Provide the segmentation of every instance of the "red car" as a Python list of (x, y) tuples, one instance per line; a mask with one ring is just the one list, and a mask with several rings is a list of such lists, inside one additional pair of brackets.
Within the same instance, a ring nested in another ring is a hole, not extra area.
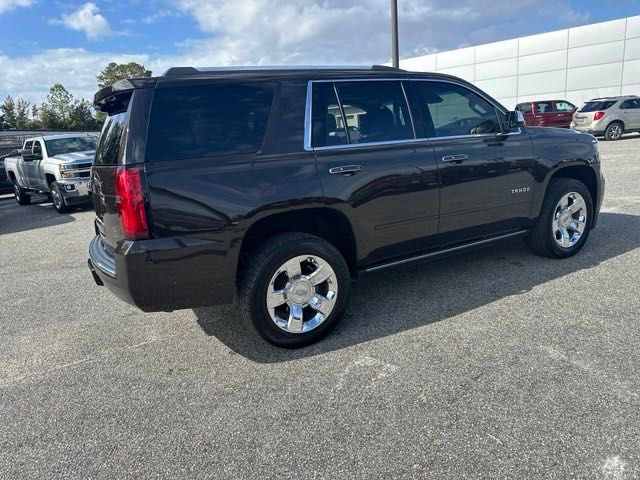
[(516, 106), (516, 110), (522, 112), (527, 126), (541, 126), (550, 127), (569, 128), (572, 120), (573, 115), (577, 108), (576, 106), (565, 100), (547, 100), (540, 101), (521, 103)]

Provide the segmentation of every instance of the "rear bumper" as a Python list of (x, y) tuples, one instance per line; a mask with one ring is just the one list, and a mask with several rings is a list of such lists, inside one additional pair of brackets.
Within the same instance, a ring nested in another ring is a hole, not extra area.
[(214, 242), (197, 239), (177, 237), (171, 238), (120, 242), (112, 255), (105, 247), (100, 236), (96, 236), (90, 243), (88, 265), (96, 284), (105, 286), (122, 300), (147, 312), (160, 311), (168, 311), (212, 305), (232, 303), (235, 292), (235, 261), (226, 249), (221, 249)]
[(604, 129), (601, 125), (597, 124), (586, 124), (582, 125), (572, 122), (570, 128), (574, 130), (579, 132), (586, 133), (596, 136), (604, 136)]

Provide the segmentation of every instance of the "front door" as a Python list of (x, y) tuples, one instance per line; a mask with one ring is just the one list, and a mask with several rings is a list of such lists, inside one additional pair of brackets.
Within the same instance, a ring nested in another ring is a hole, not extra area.
[(555, 121), (554, 126), (561, 128), (569, 128), (572, 120), (573, 114), (577, 108), (574, 105), (566, 101), (554, 101), (553, 103), (555, 115)]
[(406, 256), (426, 248), (428, 238), (437, 233), (439, 202), (437, 167), (431, 147), (416, 140), (403, 86), (400, 81), (372, 80), (360, 81), (314, 82), (312, 100), (312, 146), (315, 150), (318, 170), (327, 204), (341, 210), (351, 221), (358, 240), (358, 256), (361, 264), (370, 264), (396, 257)]
[(530, 137), (521, 131), (502, 133), (504, 114), (485, 98), (468, 87), (447, 81), (415, 81), (416, 94), (421, 105), (429, 139), (437, 161), (441, 187), (439, 232), (442, 243), (471, 239), (519, 229), (527, 223), (531, 206), (534, 182), (533, 173), (534, 155)]
[(31, 185), (31, 188), (44, 189), (47, 187), (45, 183), (44, 173), (42, 171), (43, 146), (41, 141), (35, 139), (33, 146), (34, 159), (29, 164), (29, 181)]
[(625, 128), (628, 130), (636, 129), (640, 129), (640, 99), (627, 99), (620, 105), (620, 109), (624, 112)]

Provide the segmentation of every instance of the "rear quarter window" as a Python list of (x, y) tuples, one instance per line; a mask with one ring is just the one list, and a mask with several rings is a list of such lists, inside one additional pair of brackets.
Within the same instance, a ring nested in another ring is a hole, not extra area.
[(105, 120), (96, 149), (94, 165), (103, 166), (111, 166), (118, 165), (122, 151), (129, 118), (130, 95), (119, 99), (121, 100), (118, 104), (121, 108), (112, 111)]
[(147, 139), (146, 158), (149, 162), (164, 161), (221, 155), (254, 153), (261, 150), (275, 91), (275, 84), (255, 83), (238, 83), (230, 84), (218, 83), (203, 85), (157, 88), (154, 94)]

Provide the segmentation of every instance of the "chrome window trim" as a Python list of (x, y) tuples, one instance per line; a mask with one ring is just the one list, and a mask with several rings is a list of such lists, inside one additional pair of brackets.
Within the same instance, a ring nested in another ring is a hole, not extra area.
[(409, 119), (411, 123), (414, 140), (415, 139), (417, 138), (417, 134), (413, 117), (410, 104), (406, 92), (404, 84), (405, 82), (401, 81), (400, 83), (405, 101), (407, 108), (407, 110), (409, 115)]
[(342, 103), (340, 99), (339, 93), (335, 83), (335, 81), (332, 85), (336, 98), (342, 119), (343, 127), (345, 134), (346, 141), (346, 145), (351, 145), (351, 139), (350, 134), (348, 128), (348, 122), (344, 108)]
[(404, 144), (409, 143), (414, 143), (422, 141), (424, 139), (408, 139), (389, 141), (383, 141), (363, 143), (357, 143), (340, 145), (336, 146), (332, 145), (319, 147), (315, 147), (311, 150), (316, 151), (330, 150), (343, 149), (347, 149), (359, 147), (363, 148), (371, 146), (394, 145)]
[[(478, 95), (494, 107), (498, 111), (505, 115), (507, 112), (498, 106), (493, 100), (482, 93), (472, 89), (458, 82), (447, 79), (436, 79), (401, 77), (394, 78), (386, 77), (380, 78), (342, 78), (310, 80), (307, 83), (305, 114), (304, 151), (318, 151), (348, 149), (356, 147), (378, 146), (387, 145), (412, 143), (413, 142), (428, 142), (446, 140), (495, 137), (495, 133), (487, 134), (476, 134), (435, 137), (426, 137), (389, 141), (336, 145), (317, 147), (312, 147), (311, 142), (312, 93), (313, 83), (333, 83), (339, 105), (342, 112), (342, 105), (340, 101), (335, 83), (342, 82), (385, 81), (393, 81), (400, 82), (411, 121), (414, 137), (416, 137), (415, 125), (410, 106), (403, 82), (438, 82), (447, 83), (458, 86)], [(500, 134), (503, 136), (519, 135), (523, 133), (521, 127), (514, 131)], [(496, 118), (500, 126), (500, 120), (496, 111)]]

